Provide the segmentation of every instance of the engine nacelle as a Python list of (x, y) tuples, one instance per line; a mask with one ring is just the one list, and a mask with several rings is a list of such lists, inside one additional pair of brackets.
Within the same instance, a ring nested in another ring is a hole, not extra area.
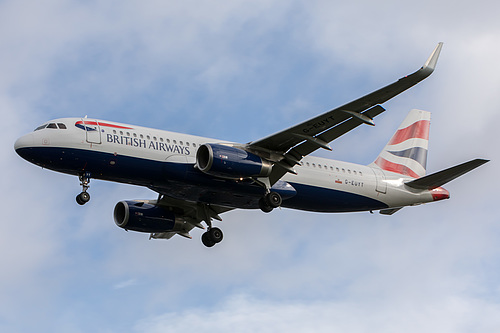
[(151, 233), (175, 231), (180, 230), (183, 224), (183, 220), (175, 217), (174, 213), (157, 206), (142, 202), (136, 201), (121, 201), (116, 204), (113, 215), (116, 225), (124, 229), (129, 230)]
[(272, 166), (270, 162), (256, 155), (239, 148), (217, 144), (204, 144), (199, 146), (196, 156), (196, 165), (198, 169), (207, 174), (222, 178), (235, 179), (255, 177), (263, 177), (268, 176), (271, 172)]

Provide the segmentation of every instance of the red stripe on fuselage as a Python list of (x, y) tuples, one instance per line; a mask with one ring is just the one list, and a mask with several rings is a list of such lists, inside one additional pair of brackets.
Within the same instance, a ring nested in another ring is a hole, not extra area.
[(409, 139), (418, 138), (428, 140), (429, 136), (430, 120), (420, 120), (405, 128), (398, 130), (393, 136), (388, 145), (394, 145), (405, 141)]
[(117, 125), (102, 122), (92, 121), (79, 121), (74, 124), (94, 125), (97, 125), (107, 127), (122, 129), (132, 129), (134, 128)]
[(419, 178), (420, 176), (414, 172), (414, 171), (407, 167), (403, 165), (391, 162), (384, 159), (380, 157), (379, 156), (375, 162), (376, 166), (377, 165), (384, 170), (400, 174), (409, 176), (415, 178)]

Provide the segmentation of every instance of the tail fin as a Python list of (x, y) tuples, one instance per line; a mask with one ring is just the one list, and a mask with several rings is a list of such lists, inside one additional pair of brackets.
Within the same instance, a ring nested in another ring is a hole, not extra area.
[(416, 178), (424, 177), (426, 173), (426, 168), (430, 122), (430, 112), (413, 109), (409, 113), (396, 132), (379, 155), (373, 164), (384, 170)]

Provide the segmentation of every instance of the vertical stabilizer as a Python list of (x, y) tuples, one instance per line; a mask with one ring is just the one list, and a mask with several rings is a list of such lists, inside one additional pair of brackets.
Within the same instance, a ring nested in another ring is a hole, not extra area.
[(409, 113), (396, 132), (372, 165), (380, 168), (384, 170), (415, 178), (423, 177), (426, 173), (426, 168), (430, 122), (430, 112), (413, 109)]

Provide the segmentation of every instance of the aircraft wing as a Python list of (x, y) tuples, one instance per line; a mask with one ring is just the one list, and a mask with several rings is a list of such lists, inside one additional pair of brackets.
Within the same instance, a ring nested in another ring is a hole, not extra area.
[(288, 172), (294, 173), (293, 166), (298, 163), (305, 156), (320, 148), (331, 150), (328, 143), (364, 123), (374, 125), (373, 118), (386, 110), (378, 104), (383, 103), (415, 85), (426, 78), (434, 71), (443, 43), (438, 44), (424, 65), (417, 71), (401, 78), (397, 81), (360, 98), (279, 132), (259, 140), (251, 142), (246, 146), (247, 149), (272, 160), (275, 162), (270, 178), (271, 184), (273, 184)]
[(160, 194), (157, 201), (150, 201), (147, 203), (158, 205), (171, 210), (178, 216), (182, 217), (184, 225), (180, 230), (169, 232), (152, 233), (149, 239), (169, 239), (177, 234), (187, 238), (191, 238), (189, 232), (195, 227), (202, 229), (204, 229), (201, 223), (203, 221), (207, 222), (207, 225), (211, 225), (211, 220), (214, 219), (222, 221), (219, 215), (234, 208), (191, 202), (185, 200), (177, 199), (167, 196), (163, 189), (154, 187), (149, 187)]

